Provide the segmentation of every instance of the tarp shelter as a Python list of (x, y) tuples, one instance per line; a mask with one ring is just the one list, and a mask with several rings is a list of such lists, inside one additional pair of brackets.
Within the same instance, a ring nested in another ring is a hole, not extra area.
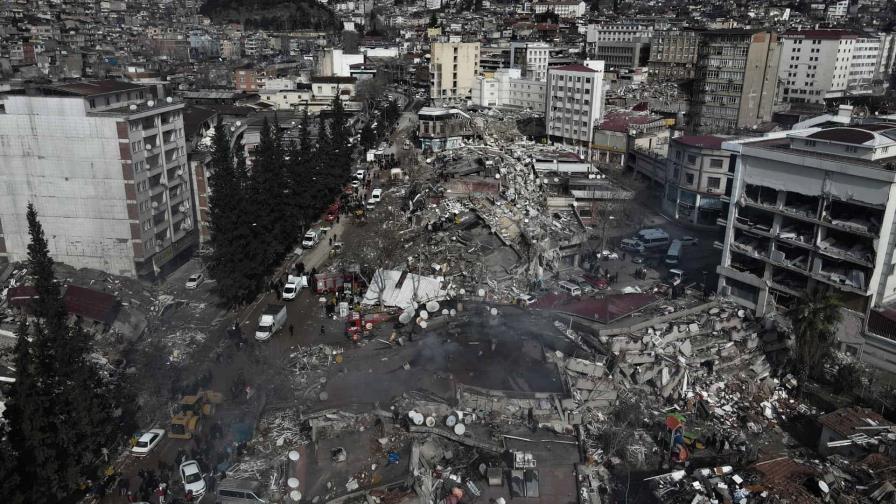
[(113, 295), (74, 285), (70, 285), (66, 289), (63, 299), (66, 311), (70, 314), (79, 316), (83, 318), (108, 324), (112, 324), (117, 316), (119, 308), (119, 303), (117, 298)]
[(440, 277), (429, 277), (415, 274), (404, 271), (378, 269), (374, 274), (361, 304), (369, 306), (380, 304), (380, 297), (384, 306), (403, 308), (435, 300), (440, 301), (447, 298), (447, 291), (442, 287), (443, 282)]

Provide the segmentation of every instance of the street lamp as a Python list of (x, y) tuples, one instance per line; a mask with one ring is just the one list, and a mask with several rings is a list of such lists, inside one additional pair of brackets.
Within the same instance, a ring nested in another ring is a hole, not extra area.
[(606, 240), (607, 226), (608, 222), (614, 220), (614, 216), (608, 216), (608, 218), (604, 220), (603, 226), (602, 235), (601, 254), (603, 254), (603, 251), (606, 250)]

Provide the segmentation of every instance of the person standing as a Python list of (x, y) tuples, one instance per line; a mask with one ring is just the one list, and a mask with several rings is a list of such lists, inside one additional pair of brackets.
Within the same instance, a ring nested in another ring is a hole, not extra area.
[(290, 337), (293, 337), (294, 335), (294, 325), (290, 323), (289, 328)]

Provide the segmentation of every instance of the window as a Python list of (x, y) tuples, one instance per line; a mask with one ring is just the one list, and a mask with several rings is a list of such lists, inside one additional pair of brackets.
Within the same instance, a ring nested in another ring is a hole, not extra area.
[(676, 151), (675, 154), (675, 160), (680, 161), (681, 161), (682, 157), (682, 152), (680, 151)]
[(688, 185), (692, 185), (694, 182), (694, 174), (690, 173), (686, 173), (686, 182)]
[(89, 103), (91, 109), (96, 108), (96, 106), (95, 99), (91, 99), (90, 98)]
[(858, 150), (856, 146), (846, 146), (846, 152), (853, 153), (857, 153)]
[(816, 145), (816, 141), (812, 140), (805, 140), (804, 143), (806, 147), (815, 147)]
[(723, 165), (723, 160), (721, 159), (711, 159), (710, 162), (710, 168), (722, 169)]
[(690, 154), (688, 154), (687, 158), (687, 162), (689, 165), (693, 165), (696, 164), (697, 159), (696, 155)]
[(673, 171), (673, 177), (676, 181), (677, 182), (679, 178), (680, 173), (679, 168), (675, 167)]
[(713, 189), (719, 189), (721, 184), (721, 178), (719, 177), (709, 177), (707, 180), (708, 188)]

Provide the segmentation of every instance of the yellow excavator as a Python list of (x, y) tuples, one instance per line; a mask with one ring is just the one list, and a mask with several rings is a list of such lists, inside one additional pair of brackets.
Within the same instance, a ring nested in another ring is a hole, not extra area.
[(223, 402), (223, 395), (219, 393), (211, 391), (200, 391), (196, 394), (183, 396), (179, 403), (179, 412), (172, 417), (168, 435), (170, 438), (183, 439), (191, 439), (194, 434), (200, 432), (202, 427), (201, 423), (202, 417), (210, 416), (214, 414), (215, 405)]

